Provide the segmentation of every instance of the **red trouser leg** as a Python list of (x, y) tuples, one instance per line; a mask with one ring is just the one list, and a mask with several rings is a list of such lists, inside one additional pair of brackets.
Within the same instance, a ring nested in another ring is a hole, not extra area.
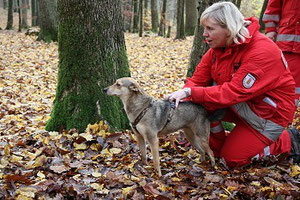
[(298, 102), (300, 95), (300, 54), (284, 52), (284, 56), (288, 64), (288, 67), (291, 72), (296, 83), (296, 99)]
[(235, 120), (236, 126), (227, 137), (224, 135), (222, 143), (220, 142), (215, 142), (222, 137), (220, 137), (221, 133), (213, 134), (211, 132), (210, 145), (216, 156), (218, 156), (225, 159), (227, 165), (232, 168), (242, 166), (250, 163), (252, 158), (256, 157), (260, 157), (267, 156), (271, 154), (273, 155), (284, 154), (282, 153), (288, 154), (290, 153), (291, 145), (291, 141), (288, 132), (284, 131), (283, 133), (276, 142), (273, 142), (251, 127), (245, 122), (242, 120)]

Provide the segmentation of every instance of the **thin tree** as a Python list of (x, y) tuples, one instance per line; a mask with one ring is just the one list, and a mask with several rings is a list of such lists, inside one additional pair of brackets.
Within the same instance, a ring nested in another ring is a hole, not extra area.
[(21, 27), (25, 29), (28, 28), (28, 22), (27, 18), (28, 20), (27, 15), (28, 5), (26, 0), (21, 0), (21, 5), (20, 9), (21, 7), (22, 18)]
[(185, 39), (185, 35), (184, 22), (184, 0), (177, 0), (177, 16), (176, 23), (177, 21), (176, 30), (176, 35), (175, 39)]
[(143, 6), (144, 6), (143, 4), (143, 0), (139, 0), (139, 37), (142, 37), (143, 33), (144, 26), (143, 13)]
[(3, 0), (3, 9), (7, 9), (8, 8), (8, 4), (7, 0)]
[(19, 23), (18, 26), (18, 32), (21, 32), (22, 30), (22, 12), (20, 8), (20, 0), (17, 0), (18, 15), (19, 22), (18, 20)]
[(197, 25), (197, 0), (187, 0), (186, 3), (186, 18), (185, 23), (186, 21), (185, 28), (185, 34), (188, 36), (194, 35), (194, 32)]
[(57, 0), (39, 0), (38, 4), (39, 8), (39, 20), (40, 32), (38, 37), (37, 40), (43, 40), (49, 43), (49, 42), (53, 41), (57, 41), (58, 27), (57, 22)]
[(125, 76), (130, 76), (128, 61), (126, 51), (121, 10), (121, 2), (114, 0), (58, 0), (59, 31), (58, 38), (59, 63), (58, 80), (55, 99), (50, 121), (47, 124), (46, 129), (51, 130), (70, 129), (75, 128), (80, 131), (84, 131), (88, 124), (92, 124), (104, 120), (108, 121), (112, 127), (121, 128), (129, 128), (128, 120), (124, 112), (122, 112), (122, 104), (117, 97), (109, 97), (102, 92), (104, 88), (114, 83), (116, 79)]
[(160, 25), (159, 30), (159, 34), (157, 35), (161, 36), (165, 36), (166, 34), (166, 14), (167, 0), (163, 0), (163, 5), (161, 15)]
[(31, 6), (32, 22), (32, 26), (37, 26), (39, 25), (39, 21), (38, 8), (38, 0), (31, 0)]
[(7, 24), (6, 29), (9, 30), (13, 29), (13, 0), (8, 0), (8, 13)]
[(139, 28), (138, 23), (139, 20), (138, 15), (139, 17), (138, 12), (138, 0), (133, 0), (133, 26), (132, 31), (133, 33), (137, 33), (138, 31), (138, 26)]
[(151, 16), (152, 32), (153, 32), (157, 33), (158, 31), (158, 15), (157, 0), (151, 0)]
[(262, 19), (268, 3), (268, 0), (264, 0), (264, 1), (261, 11), (259, 19), (260, 28), (260, 32), (264, 31), (265, 29), (265, 25)]
[(209, 6), (216, 2), (218, 2), (218, 0), (198, 0), (198, 17), (197, 24), (195, 32), (195, 36), (193, 42), (192, 50), (191, 52), (188, 70), (187, 72), (187, 76), (190, 77), (194, 72), (196, 67), (200, 61), (202, 57), (206, 52), (209, 48), (207, 44), (205, 43), (203, 35), (203, 30), (204, 30), (202, 26), (200, 26), (200, 18), (203, 11)]

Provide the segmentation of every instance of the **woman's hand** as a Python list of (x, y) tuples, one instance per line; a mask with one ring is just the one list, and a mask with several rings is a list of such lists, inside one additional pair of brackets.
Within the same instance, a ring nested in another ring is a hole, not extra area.
[(175, 101), (175, 107), (177, 108), (180, 101), (181, 100), (186, 98), (190, 96), (191, 94), (191, 89), (189, 88), (185, 88), (174, 92), (168, 96), (168, 100), (172, 102)]

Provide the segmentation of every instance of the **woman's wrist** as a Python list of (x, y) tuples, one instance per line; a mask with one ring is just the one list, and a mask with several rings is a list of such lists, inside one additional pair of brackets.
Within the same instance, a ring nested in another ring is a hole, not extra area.
[(192, 96), (191, 95), (191, 88), (185, 87), (187, 88), (183, 88), (184, 93), (185, 91), (186, 97)]

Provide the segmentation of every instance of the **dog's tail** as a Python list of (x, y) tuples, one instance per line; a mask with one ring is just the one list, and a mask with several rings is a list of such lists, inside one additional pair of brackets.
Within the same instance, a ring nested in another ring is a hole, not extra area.
[(209, 113), (207, 117), (209, 121), (213, 122), (214, 121), (219, 121), (223, 119), (226, 113), (226, 110), (228, 109), (224, 108), (222, 109), (218, 109), (211, 113)]

